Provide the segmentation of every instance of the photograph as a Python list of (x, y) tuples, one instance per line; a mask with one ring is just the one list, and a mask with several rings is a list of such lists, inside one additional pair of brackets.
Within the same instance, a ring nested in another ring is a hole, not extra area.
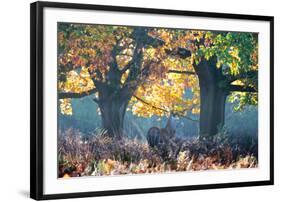
[(31, 60), (30, 79), (31, 92), (30, 159), (30, 182), (31, 198), (38, 200), (137, 194), (270, 185), (274, 185), (274, 91), (274, 16), (168, 9), (118, 6), (53, 2), (35, 2), (31, 4), (30, 33)]
[(57, 26), (57, 51), (57, 74), (57, 160), (57, 178), (92, 177), (107, 176), (164, 174), (180, 172), (220, 172), (227, 170), (258, 169), (259, 165), (259, 123), (258, 77), (259, 73), (259, 33), (255, 32), (198, 29), (195, 27), (191, 29), (181, 28), (80, 23), (58, 21)]

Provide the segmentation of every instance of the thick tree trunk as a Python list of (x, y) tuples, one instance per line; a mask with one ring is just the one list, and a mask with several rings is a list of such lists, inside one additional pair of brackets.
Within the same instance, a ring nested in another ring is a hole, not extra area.
[(198, 64), (195, 68), (197, 74), (199, 79), (200, 91), (200, 138), (208, 137), (212, 137), (217, 134), (220, 128), (224, 125), (225, 111), (225, 103), (227, 94), (225, 90), (218, 85), (222, 82), (223, 77), (220, 69), (216, 69), (216, 59), (211, 59), (208, 61), (204, 60)]
[(104, 128), (108, 136), (120, 139), (123, 135), (124, 117), (125, 117), (126, 109), (131, 98), (135, 88), (124, 88), (120, 85), (120, 81), (123, 74), (118, 70), (116, 59), (111, 63), (109, 72), (107, 74), (107, 78), (108, 82), (106, 84), (102, 82), (99, 86), (98, 82), (94, 82), (99, 90), (99, 97), (97, 101), (100, 109), (103, 129)]
[(224, 125), (225, 111), (225, 105), (226, 95), (221, 89), (217, 88), (214, 84), (209, 84), (211, 85), (204, 85), (200, 86), (201, 107), (200, 114), (200, 136), (202, 137), (206, 137), (212, 136), (218, 133), (218, 130)]
[(119, 138), (123, 137), (123, 133), (124, 119), (126, 110), (128, 103), (128, 101), (123, 99), (118, 98), (116, 99), (111, 99), (105, 100), (99, 104), (99, 109), (100, 107), (102, 122), (103, 128), (106, 130), (108, 135), (112, 137)]

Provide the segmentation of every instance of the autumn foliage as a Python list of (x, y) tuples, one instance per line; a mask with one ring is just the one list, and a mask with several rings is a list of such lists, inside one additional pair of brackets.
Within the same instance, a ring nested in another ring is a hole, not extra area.
[[(93, 25), (69, 23), (58, 23), (58, 109), (61, 116), (70, 116), (79, 111), (79, 107), (72, 108), (72, 100), (90, 96), (96, 108), (95, 113), (99, 115), (101, 119), (100, 129), (93, 128), (93, 134), (87, 136), (73, 129), (59, 132), (58, 152), (59, 162), (59, 177), (145, 173), (152, 173), (217, 169), (250, 168), (258, 166), (257, 140), (253, 139), (246, 145), (242, 144), (246, 137), (228, 137), (221, 131), (225, 123), (225, 109), (226, 103), (233, 103), (233, 113), (242, 111), (249, 105), (258, 106), (258, 34), (254, 33), (158, 28), (105, 25)], [(173, 147), (162, 145), (155, 148), (149, 147), (146, 141), (139, 141), (128, 136), (124, 131), (125, 114), (129, 112), (132, 116), (149, 119), (153, 117), (164, 118), (172, 115), (180, 119), (188, 119), (199, 125), (198, 138), (188, 139), (181, 137), (177, 137), (172, 140)]]

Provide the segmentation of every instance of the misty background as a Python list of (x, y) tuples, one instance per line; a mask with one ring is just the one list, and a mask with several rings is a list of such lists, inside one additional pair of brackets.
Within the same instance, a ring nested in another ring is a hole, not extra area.
[[(59, 112), (59, 129), (64, 132), (66, 129), (71, 128), (78, 130), (84, 134), (89, 135), (93, 134), (95, 130), (101, 128), (101, 118), (98, 112), (98, 106), (92, 99), (90, 95), (85, 97), (71, 100), (73, 111), (72, 116), (64, 115)], [(243, 111), (235, 112), (233, 109), (234, 104), (227, 102), (225, 110), (225, 124), (224, 129), (231, 135), (238, 135), (257, 136), (258, 130), (258, 106), (246, 106)], [(150, 127), (156, 126), (159, 127), (165, 127), (167, 121), (167, 117), (152, 116), (151, 118), (144, 118), (133, 115), (131, 111), (127, 111), (125, 117), (124, 128), (125, 134), (129, 137), (141, 139), (145, 139), (146, 134)], [(199, 122), (192, 121), (182, 117), (178, 117), (176, 120), (176, 136), (184, 138), (192, 138), (198, 136), (199, 128)], [(193, 115), (191, 119), (199, 120), (199, 115)]]

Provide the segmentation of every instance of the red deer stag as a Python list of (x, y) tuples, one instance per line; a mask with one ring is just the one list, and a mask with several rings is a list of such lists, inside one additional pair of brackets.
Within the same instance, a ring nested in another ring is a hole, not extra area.
[(169, 117), (166, 125), (165, 128), (153, 127), (150, 128), (147, 133), (147, 141), (150, 147), (158, 147), (162, 144), (164, 144), (168, 145), (175, 136), (176, 130), (176, 123), (175, 118), (173, 113), (171, 113)]

